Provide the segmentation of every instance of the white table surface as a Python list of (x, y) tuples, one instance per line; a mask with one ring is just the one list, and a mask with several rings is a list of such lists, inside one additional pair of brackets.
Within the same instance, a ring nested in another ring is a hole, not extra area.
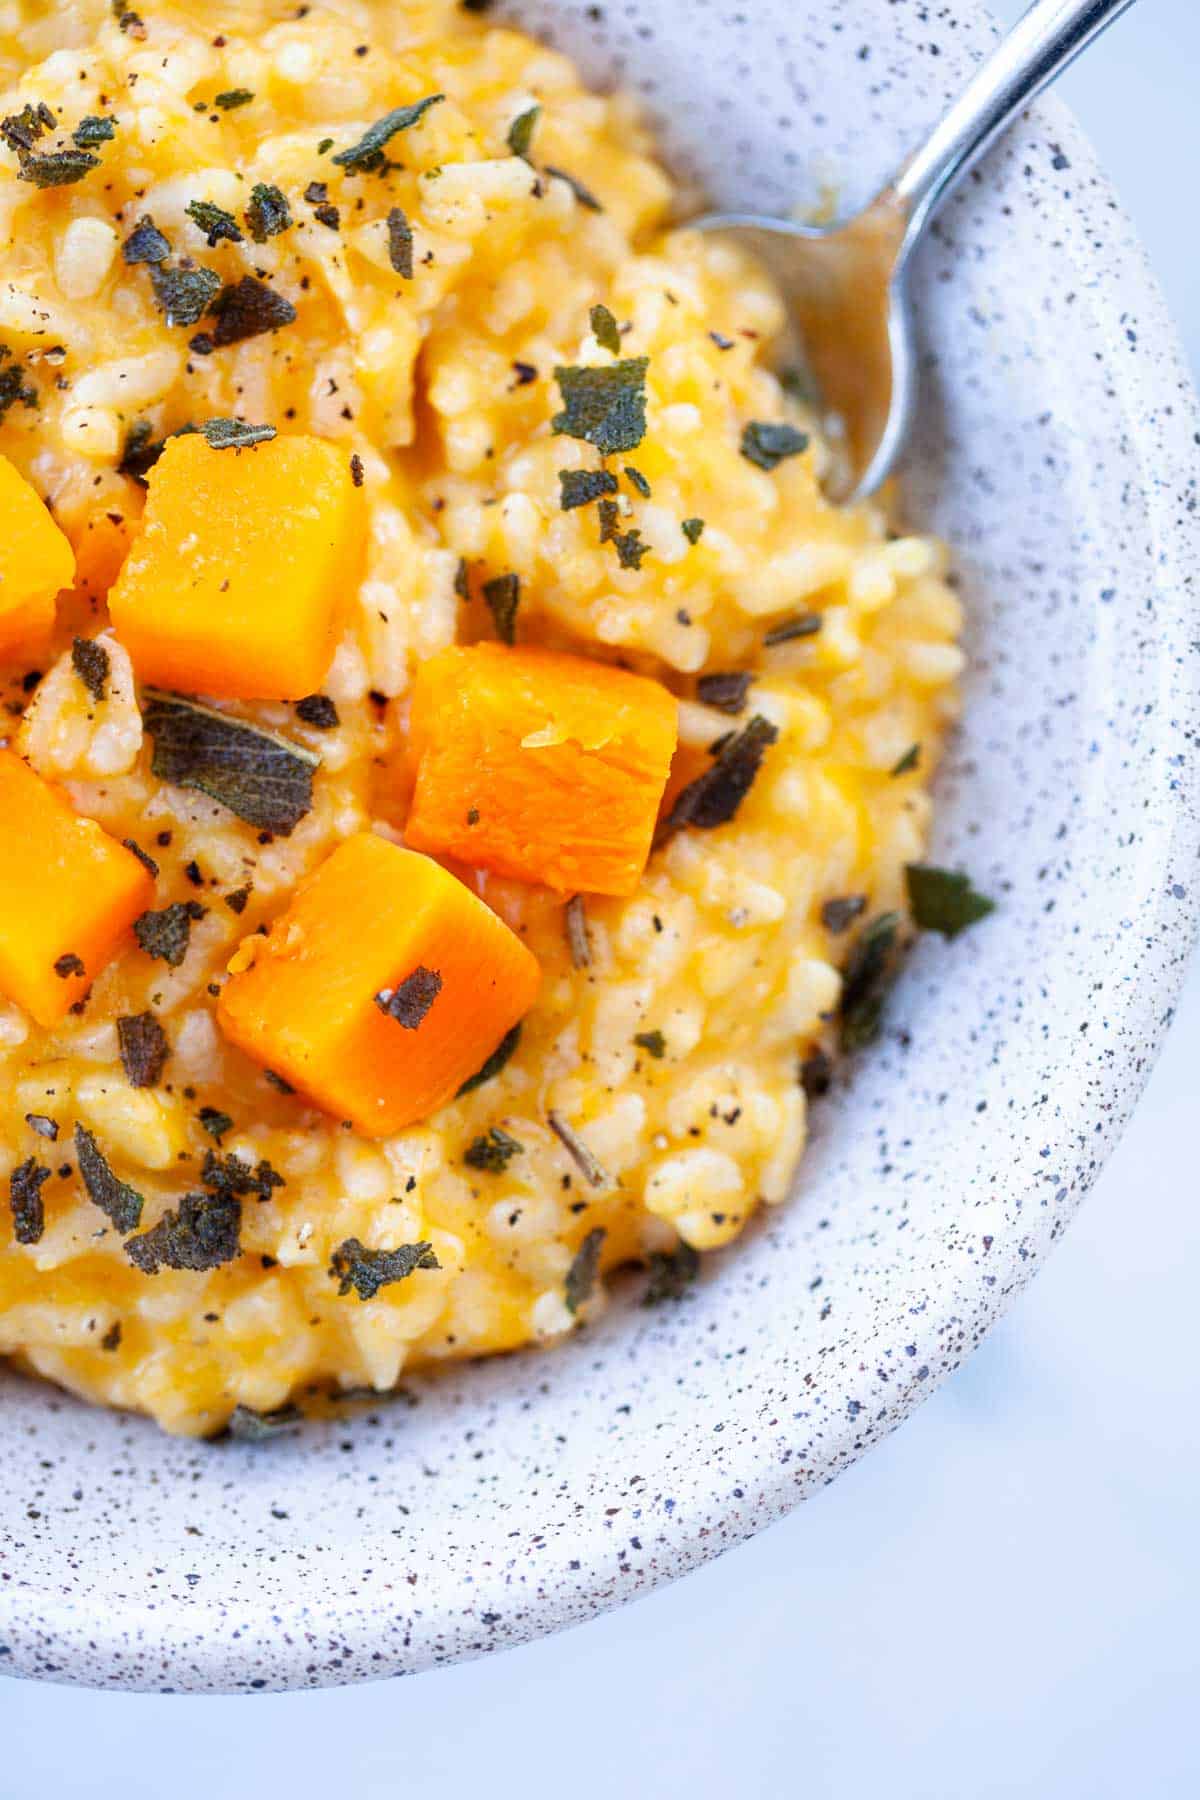
[[(0, 1681), (0, 1799), (185, 1800), (363, 1800), (405, 1792), (428, 1798), (650, 1795), (656, 1800), (742, 1800), (795, 1795), (902, 1800), (1192, 1800), (1199, 1791), (1200, 1558), (1196, 1533), (1200, 1443), (1196, 1281), (1200, 1228), (1195, 1178), (1200, 974), (1194, 974), (1163, 1058), (1123, 1146), (1046, 1270), (968, 1366), (888, 1442), (788, 1520), (677, 1585), (556, 1639), (402, 1683), (310, 1694), (224, 1699), (124, 1696)], [(1200, 260), (1193, 192), (1200, 156), (1200, 0), (1144, 0), (1062, 84), (1130, 205), (1200, 368)], [(998, 14), (1017, 17), (1023, 0), (992, 0)]]

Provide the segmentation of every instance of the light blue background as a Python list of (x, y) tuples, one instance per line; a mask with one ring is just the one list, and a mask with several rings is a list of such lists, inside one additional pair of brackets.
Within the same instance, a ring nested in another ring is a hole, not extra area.
[[(1191, 1800), (1200, 1790), (1197, 1503), (1200, 1480), (1197, 1147), (1200, 973), (1195, 975), (1140, 1113), (1102, 1182), (1046, 1271), (965, 1370), (892, 1439), (792, 1518), (677, 1585), (566, 1635), (484, 1662), (371, 1688), (249, 1699), (140, 1698), (0, 1682), (0, 1800), (87, 1793), (99, 1800), (306, 1800), (387, 1796), (654, 1796), (654, 1800), (745, 1800), (795, 1794), (895, 1800), (983, 1800), (1019, 1792), (1030, 1800)], [(1200, 0), (1145, 0), (1063, 83), (1135, 216), (1200, 366), (1200, 274), (1194, 194), (1200, 157)], [(999, 14), (1017, 17), (1022, 0), (993, 1)]]

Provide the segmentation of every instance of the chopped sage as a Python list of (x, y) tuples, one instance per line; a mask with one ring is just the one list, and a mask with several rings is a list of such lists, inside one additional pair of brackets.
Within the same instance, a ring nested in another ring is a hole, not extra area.
[(413, 246), (414, 242), (412, 228), (404, 211), (396, 205), (389, 212), (387, 218), (388, 247), (389, 261), (393, 270), (404, 278), (411, 279), (414, 271)]
[(598, 302), (590, 308), (590, 324), (593, 335), (602, 348), (609, 350), (615, 355), (620, 355), (621, 341), (619, 328), (615, 317), (607, 306)]
[(202, 266), (169, 265), (164, 260), (151, 260), (151, 279), (155, 295), (164, 313), (167, 326), (188, 327), (195, 325), (204, 315), (221, 286), (220, 278), (214, 271)]
[(523, 1152), (525, 1146), (499, 1127), (490, 1127), (488, 1132), (474, 1139), (464, 1153), (464, 1161), (468, 1166), (478, 1170), (494, 1173), (503, 1173), (513, 1157)]
[(228, 1436), (238, 1441), (252, 1443), (266, 1442), (290, 1433), (303, 1422), (303, 1415), (295, 1405), (289, 1404), (262, 1413), (239, 1403), (230, 1416), (227, 1427)]
[(681, 529), (688, 542), (694, 546), (699, 540), (705, 528), (705, 519), (698, 517), (691, 517), (681, 522)]
[(652, 1252), (647, 1259), (648, 1280), (642, 1303), (645, 1307), (682, 1299), (698, 1277), (700, 1267), (700, 1255), (691, 1245), (681, 1240), (677, 1247), (669, 1252)]
[(213, 104), (220, 109), (228, 111), (239, 108), (253, 101), (255, 96), (253, 91), (242, 88), (238, 88), (218, 93), (214, 98)]
[(724, 738), (711, 767), (684, 788), (677, 797), (666, 822), (667, 831), (688, 827), (712, 829), (727, 823), (734, 817), (757, 775), (766, 750), (778, 740), (778, 729), (762, 715), (754, 714), (744, 728)]
[(501, 1072), (517, 1048), (521, 1033), (521, 1026), (519, 1022), (511, 1028), (477, 1072), (462, 1084), (457, 1093), (460, 1097), (478, 1088)]
[(116, 123), (112, 118), (95, 115), (86, 115), (71, 133), (74, 143), (81, 148), (92, 148), (115, 137)]
[(42, 189), (55, 188), (74, 184), (81, 180), (92, 170), (100, 166), (100, 159), (86, 149), (76, 148), (49, 152), (30, 150), (18, 150), (18, 179), (32, 184)]
[(144, 691), (143, 722), (154, 742), (152, 771), (159, 780), (200, 791), (257, 828), (286, 836), (311, 809), (314, 774), (321, 760), (315, 753), (281, 736), (206, 707), (193, 700), (154, 689)]
[(504, 643), (510, 645), (515, 643), (517, 614), (520, 601), (520, 580), (518, 575), (510, 572), (489, 580), (483, 584), (483, 597), (492, 615), (498, 637)]
[(139, 1192), (116, 1177), (90, 1131), (78, 1122), (75, 1127), (74, 1137), (79, 1173), (91, 1199), (121, 1234), (135, 1230), (140, 1222), (145, 1199)]
[(839, 1032), (840, 1048), (847, 1053), (860, 1049), (873, 1042), (878, 1035), (892, 972), (900, 925), (900, 914), (891, 912), (879, 916), (863, 928), (853, 948), (844, 970)]
[(602, 366), (559, 366), (554, 370), (564, 407), (551, 421), (552, 431), (592, 443), (604, 455), (634, 451), (642, 442), (646, 432), (645, 387), (648, 357), (637, 357)]
[(244, 216), (253, 241), (260, 244), (290, 228), (292, 221), (289, 204), (281, 189), (271, 184), (255, 183)]
[(214, 345), (219, 348), (277, 330), (294, 322), (298, 316), (292, 302), (265, 283), (252, 276), (244, 276), (238, 282), (226, 285), (208, 307), (208, 311), (217, 321), (213, 336)]
[(995, 910), (995, 902), (975, 890), (967, 874), (924, 864), (907, 864), (905, 874), (909, 906), (914, 922), (922, 929), (936, 931), (951, 939)]
[(635, 1045), (646, 1050), (648, 1054), (657, 1060), (661, 1060), (666, 1054), (666, 1042), (663, 1032), (658, 1029), (654, 1029), (635, 1034), (632, 1041)]
[(372, 1300), (383, 1286), (406, 1279), (419, 1269), (437, 1269), (441, 1266), (429, 1242), (417, 1242), (389, 1250), (368, 1249), (358, 1238), (347, 1238), (333, 1252), (329, 1270), (330, 1276), (338, 1282), (338, 1296), (345, 1296), (353, 1289), (362, 1301)]
[(565, 1302), (568, 1310), (574, 1315), (590, 1299), (595, 1287), (603, 1245), (607, 1234), (606, 1227), (594, 1227), (583, 1239), (568, 1269), (565, 1281)]
[(164, 262), (170, 255), (171, 247), (168, 238), (156, 227), (150, 215), (143, 215), (138, 221), (134, 229), (125, 240), (122, 249), (124, 261), (131, 265), (140, 263), (157, 264)]
[(97, 641), (75, 636), (72, 644), (71, 657), (74, 671), (93, 700), (100, 704), (105, 699), (110, 671), (110, 657), (105, 647)]
[(763, 640), (765, 647), (771, 647), (791, 641), (816, 635), (821, 631), (823, 621), (821, 614), (809, 611), (800, 613), (780, 622), (767, 631)]
[(223, 1138), (234, 1126), (233, 1118), (219, 1109), (207, 1105), (201, 1107), (197, 1116), (201, 1126), (219, 1145)]
[(808, 435), (785, 423), (755, 421), (744, 428), (740, 444), (741, 454), (758, 467), (769, 472), (774, 470), (783, 460), (803, 452), (809, 445)]
[(643, 498), (650, 499), (652, 492), (650, 483), (638, 469), (630, 465), (624, 465), (624, 474), (637, 493)]
[(824, 928), (833, 935), (841, 935), (865, 912), (868, 896), (861, 894), (832, 898), (821, 906), (821, 918)]
[(9, 1181), (10, 1203), (15, 1241), (20, 1244), (31, 1245), (38, 1243), (43, 1236), (45, 1221), (41, 1189), (52, 1173), (51, 1168), (39, 1165), (32, 1156), (13, 1169)]
[(700, 677), (697, 683), (697, 696), (704, 704), (732, 715), (740, 714), (744, 709), (753, 677), (750, 672), (716, 672)]
[(588, 210), (599, 213), (604, 210), (602, 204), (592, 192), (578, 179), (560, 167), (546, 165), (545, 171), (547, 175), (564, 182), (572, 191), (578, 203)]
[(235, 418), (218, 418), (208, 420), (199, 429), (213, 449), (238, 449), (251, 448), (259, 443), (273, 440), (277, 434), (276, 428), (268, 424), (251, 424)]
[(535, 128), (541, 112), (541, 106), (535, 103), (518, 115), (512, 122), (507, 132), (506, 143), (513, 154), (527, 160)]
[(370, 126), (357, 143), (338, 153), (331, 159), (334, 163), (351, 171), (369, 172), (381, 168), (385, 160), (385, 147), (396, 134), (415, 125), (431, 107), (445, 100), (446, 96), (441, 93), (435, 93), (409, 105), (399, 107), (390, 111)]
[(119, 1053), (127, 1079), (133, 1088), (155, 1087), (158, 1083), (170, 1053), (169, 1043), (161, 1025), (151, 1012), (121, 1017), (117, 1020)]
[(124, 1248), (131, 1262), (145, 1274), (154, 1275), (163, 1267), (192, 1271), (207, 1271), (232, 1261), (241, 1253), (240, 1234), (242, 1211), (241, 1201), (229, 1193), (209, 1194), (193, 1193), (183, 1195), (177, 1209), (168, 1210), (153, 1228), (126, 1241)]
[(918, 768), (920, 760), (920, 744), (915, 741), (897, 761), (890, 770), (890, 775), (894, 778), (914, 771)]
[(171, 969), (180, 966), (187, 955), (192, 923), (204, 917), (206, 909), (196, 900), (172, 903), (164, 909), (147, 911), (134, 921), (133, 930), (139, 946), (149, 957), (164, 960)]
[(213, 249), (222, 240), (240, 244), (243, 240), (243, 233), (232, 215), (214, 202), (196, 200), (189, 203), (185, 209), (187, 215), (205, 235), (208, 247)]
[(419, 964), (416, 969), (393, 989), (382, 990), (373, 997), (378, 1008), (406, 1030), (415, 1030), (419, 1028), (442, 990), (443, 980), (441, 973)]
[(606, 469), (594, 470), (558, 470), (558, 479), (560, 486), (560, 509), (571, 510), (590, 504), (603, 497), (618, 493), (618, 483), (616, 477)]

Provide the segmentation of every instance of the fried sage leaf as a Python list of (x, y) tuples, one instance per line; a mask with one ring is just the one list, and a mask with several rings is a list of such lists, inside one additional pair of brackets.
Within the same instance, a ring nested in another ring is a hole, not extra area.
[(104, 646), (97, 641), (77, 636), (73, 641), (71, 653), (72, 665), (76, 674), (94, 701), (99, 703), (105, 700), (110, 669), (110, 657)]
[(171, 1052), (165, 1032), (156, 1017), (150, 1011), (139, 1014), (120, 1017), (117, 1021), (119, 1052), (126, 1077), (132, 1087), (144, 1088), (156, 1086)]
[(228, 1436), (238, 1441), (254, 1443), (264, 1442), (289, 1433), (303, 1422), (303, 1414), (295, 1405), (289, 1404), (262, 1413), (239, 1403), (229, 1418), (227, 1429)]
[(588, 1301), (594, 1291), (603, 1246), (607, 1233), (605, 1227), (597, 1227), (589, 1231), (582, 1241), (568, 1269), (565, 1281), (565, 1304), (573, 1315)]
[(196, 900), (174, 903), (163, 909), (147, 911), (134, 921), (133, 930), (140, 947), (147, 955), (165, 961), (171, 969), (180, 966), (187, 955), (192, 923), (204, 917), (206, 909)]
[(711, 673), (700, 677), (697, 683), (697, 697), (705, 704), (732, 715), (737, 715), (744, 710), (748, 693), (753, 677), (748, 671)]
[(387, 217), (388, 247), (389, 261), (393, 270), (404, 278), (411, 279), (414, 271), (412, 228), (403, 210), (397, 206), (390, 210)]
[(90, 1198), (121, 1233), (133, 1232), (140, 1222), (145, 1198), (136, 1190), (116, 1177), (90, 1131), (77, 1122), (74, 1135), (79, 1172)]
[(877, 1038), (888, 991), (891, 984), (900, 925), (900, 915), (894, 911), (879, 916), (864, 927), (853, 948), (844, 970), (839, 1032), (840, 1048), (847, 1053), (863, 1048)]
[(186, 213), (205, 235), (208, 247), (213, 249), (221, 241), (239, 243), (243, 241), (243, 234), (232, 214), (212, 201), (194, 200), (185, 207)]
[(527, 160), (535, 128), (541, 112), (541, 106), (535, 103), (518, 115), (511, 123), (506, 138), (507, 145), (513, 154)]
[(126, 1241), (124, 1248), (131, 1262), (144, 1273), (154, 1275), (163, 1267), (193, 1271), (207, 1271), (232, 1261), (241, 1253), (240, 1236), (242, 1209), (240, 1200), (225, 1192), (215, 1194), (185, 1193), (176, 1209), (167, 1211), (153, 1228)]
[(498, 637), (503, 643), (511, 645), (515, 644), (516, 620), (520, 602), (520, 579), (517, 574), (510, 572), (489, 580), (483, 584), (483, 597), (492, 615)]
[(268, 238), (279, 234), (291, 227), (292, 221), (288, 200), (281, 190), (272, 184), (256, 183), (253, 187), (244, 215), (252, 239), (259, 244), (265, 243)]
[(445, 100), (445, 94), (435, 93), (411, 104), (393, 109), (370, 126), (357, 143), (333, 156), (332, 162), (351, 171), (367, 172), (380, 168), (385, 160), (385, 147), (396, 134), (415, 125), (431, 107)]
[(456, 1097), (460, 1097), (478, 1088), (501, 1072), (517, 1048), (521, 1033), (521, 1026), (520, 1022), (512, 1027), (476, 1073), (461, 1085)]
[(149, 215), (142, 215), (123, 245), (123, 259), (129, 265), (141, 263), (158, 264), (164, 262), (170, 255), (171, 246), (165, 235), (158, 229)]
[(207, 421), (199, 428), (209, 444), (214, 449), (239, 449), (251, 448), (259, 443), (271, 441), (277, 436), (276, 428), (269, 424), (251, 424), (236, 418), (215, 418)]
[(975, 890), (967, 874), (924, 864), (908, 864), (905, 870), (909, 906), (914, 922), (922, 929), (936, 931), (950, 939), (995, 910), (995, 902)]
[(169, 265), (166, 260), (152, 260), (151, 265), (151, 280), (156, 298), (165, 315), (166, 325), (174, 327), (189, 327), (198, 323), (221, 288), (220, 277), (214, 271), (202, 266)]
[(154, 741), (153, 774), (162, 781), (203, 792), (254, 827), (287, 836), (312, 807), (313, 776), (321, 758), (294, 742), (179, 696), (149, 688), (144, 695), (143, 722)]
[(523, 1152), (524, 1146), (500, 1127), (492, 1126), (489, 1131), (473, 1140), (464, 1153), (464, 1162), (472, 1168), (493, 1173), (504, 1172), (513, 1157)]
[(642, 443), (646, 429), (646, 399), (645, 380), (649, 358), (637, 357), (602, 366), (556, 366), (555, 373), (564, 407), (551, 421), (553, 432), (592, 443), (604, 456), (632, 451)]
[(652, 1306), (681, 1299), (696, 1280), (700, 1267), (700, 1254), (690, 1245), (682, 1241), (671, 1252), (652, 1252), (647, 1259), (648, 1280), (642, 1302), (643, 1306)]
[(621, 347), (620, 331), (615, 317), (607, 306), (602, 303), (597, 303), (590, 308), (590, 322), (592, 333), (601, 347), (609, 350), (615, 355), (619, 355)]
[(250, 275), (222, 288), (207, 310), (217, 321), (213, 336), (213, 344), (219, 348), (275, 331), (296, 321), (297, 314), (294, 304), (267, 284)]
[(441, 974), (420, 964), (416, 969), (393, 989), (382, 990), (374, 996), (375, 1004), (390, 1018), (407, 1030), (418, 1030), (442, 989), (443, 981)]
[(560, 484), (560, 506), (562, 510), (573, 510), (618, 492), (617, 478), (608, 470), (558, 470), (558, 480)]
[(774, 470), (782, 461), (807, 449), (809, 442), (807, 434), (786, 423), (755, 421), (744, 427), (740, 443), (741, 454), (758, 467), (769, 472)]
[(353, 1289), (363, 1301), (373, 1299), (383, 1286), (408, 1278), (418, 1269), (437, 1269), (441, 1266), (429, 1242), (417, 1242), (389, 1250), (368, 1249), (358, 1238), (348, 1238), (333, 1252), (329, 1271), (331, 1278), (337, 1280), (339, 1296), (345, 1296)]
[(778, 738), (777, 728), (761, 715), (755, 714), (741, 731), (732, 734), (723, 741), (711, 767), (684, 788), (676, 799), (666, 822), (667, 830), (689, 827), (712, 829), (728, 822), (734, 817), (757, 775), (765, 752)]
[(45, 1218), (41, 1189), (52, 1173), (50, 1168), (37, 1164), (34, 1158), (28, 1158), (12, 1171), (10, 1178), (10, 1204), (13, 1222), (13, 1233), (16, 1243), (31, 1246), (39, 1242), (44, 1232)]

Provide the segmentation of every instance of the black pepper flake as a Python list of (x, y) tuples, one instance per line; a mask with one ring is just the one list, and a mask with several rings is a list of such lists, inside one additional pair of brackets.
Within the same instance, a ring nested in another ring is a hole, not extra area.
[(417, 1242), (389, 1250), (368, 1249), (358, 1238), (348, 1238), (333, 1253), (329, 1270), (330, 1277), (337, 1281), (339, 1296), (345, 1296), (353, 1289), (362, 1301), (372, 1300), (383, 1286), (406, 1279), (419, 1269), (437, 1269), (441, 1266), (429, 1242)]
[(50, 1168), (37, 1164), (34, 1158), (28, 1158), (11, 1172), (9, 1185), (14, 1237), (18, 1244), (31, 1245), (39, 1242), (44, 1233), (45, 1219), (41, 1189), (52, 1173)]
[(547, 1115), (547, 1122), (590, 1185), (597, 1187), (606, 1186), (608, 1179), (606, 1172), (580, 1137), (558, 1112), (551, 1110)]
[(677, 797), (666, 822), (667, 831), (688, 827), (713, 829), (732, 820), (757, 776), (765, 752), (778, 738), (777, 728), (761, 715), (755, 714), (741, 731), (729, 734), (722, 740), (711, 767), (684, 788)]
[(75, 636), (72, 644), (71, 657), (73, 669), (81, 682), (94, 701), (101, 703), (105, 700), (110, 669), (110, 658), (107, 649), (97, 641)]
[(253, 242), (260, 244), (290, 228), (292, 221), (287, 198), (279, 188), (271, 184), (257, 183), (252, 188), (249, 202), (243, 214)]
[(491, 1127), (488, 1132), (474, 1139), (464, 1153), (464, 1161), (470, 1168), (493, 1173), (503, 1173), (514, 1156), (523, 1152), (525, 1146), (499, 1127)]
[(699, 540), (705, 528), (705, 519), (697, 517), (691, 517), (681, 522), (681, 529), (685, 537), (694, 546)]
[(701, 702), (718, 710), (734, 715), (740, 714), (744, 710), (748, 693), (753, 677), (749, 672), (719, 672), (700, 677), (697, 683), (697, 696)]
[(808, 435), (785, 423), (754, 421), (744, 428), (740, 443), (741, 454), (758, 467), (769, 472), (774, 470), (782, 461), (807, 449), (809, 441)]
[(601, 303), (591, 306), (589, 318), (592, 334), (601, 347), (616, 355), (620, 355), (621, 345), (620, 331), (615, 317), (607, 306)]
[(24, 1120), (36, 1134), (50, 1141), (56, 1141), (58, 1136), (58, 1124), (54, 1119), (46, 1115), (34, 1113), (27, 1113)]
[(393, 270), (407, 280), (413, 277), (413, 233), (406, 215), (398, 205), (390, 210), (387, 217), (388, 247), (389, 260)]
[(595, 1288), (603, 1246), (607, 1233), (605, 1227), (595, 1227), (584, 1237), (568, 1269), (565, 1281), (565, 1301), (568, 1311), (574, 1314), (589, 1300)]
[(232, 1117), (219, 1109), (207, 1105), (200, 1108), (197, 1117), (202, 1128), (220, 1144), (224, 1136), (233, 1128), (234, 1122)]
[(639, 1047), (645, 1049), (650, 1056), (657, 1060), (663, 1059), (666, 1053), (666, 1040), (661, 1030), (653, 1029), (648, 1031), (640, 1032), (634, 1035), (633, 1043)]
[(73, 143), (82, 148), (92, 148), (115, 137), (116, 123), (112, 118), (95, 115), (86, 115), (72, 132)]
[(169, 266), (166, 262), (158, 261), (151, 264), (151, 280), (156, 298), (165, 315), (166, 325), (174, 327), (191, 327), (198, 323), (221, 288), (220, 277), (214, 271), (202, 266), (181, 264)]
[(122, 1340), (122, 1323), (117, 1319), (100, 1338), (100, 1347), (102, 1351), (113, 1353), (119, 1348)]
[(516, 385), (519, 387), (531, 384), (537, 380), (538, 376), (537, 366), (521, 360), (515, 360), (512, 364), (512, 368), (516, 377)]
[(893, 970), (900, 925), (900, 914), (892, 912), (881, 915), (864, 927), (855, 943), (844, 969), (839, 1031), (840, 1048), (847, 1053), (860, 1049), (873, 1042), (878, 1035)]
[(211, 1194), (185, 1193), (176, 1209), (168, 1210), (153, 1228), (126, 1241), (124, 1248), (131, 1262), (144, 1273), (152, 1276), (165, 1266), (176, 1270), (205, 1271), (224, 1265), (240, 1255), (241, 1201), (229, 1193)]
[(483, 584), (483, 597), (492, 615), (497, 635), (503, 643), (510, 645), (515, 643), (517, 614), (520, 601), (520, 580), (518, 575), (510, 572), (489, 580)]
[(130, 1085), (135, 1088), (156, 1087), (170, 1053), (169, 1043), (161, 1025), (152, 1013), (145, 1012), (138, 1015), (124, 1016), (117, 1019), (118, 1044), (122, 1065)]
[(156, 227), (150, 215), (143, 215), (138, 221), (133, 231), (124, 242), (122, 252), (124, 261), (131, 265), (140, 263), (157, 264), (164, 262), (170, 255), (171, 248), (168, 238)]
[(263, 1443), (291, 1433), (303, 1422), (303, 1415), (295, 1405), (288, 1404), (265, 1412), (260, 1412), (243, 1405), (236, 1406), (228, 1421), (227, 1435), (237, 1441), (249, 1443)]
[(90, 1131), (78, 1122), (75, 1127), (74, 1140), (80, 1176), (92, 1201), (122, 1234), (135, 1230), (140, 1222), (145, 1199), (139, 1192), (116, 1177)]
[(336, 164), (352, 171), (369, 172), (381, 168), (385, 160), (385, 147), (396, 134), (415, 125), (431, 107), (445, 100), (445, 94), (435, 93), (409, 105), (393, 109), (371, 125), (356, 144), (336, 154), (332, 160)]
[(780, 622), (769, 630), (764, 636), (763, 642), (766, 647), (773, 647), (793, 640), (802, 639), (818, 634), (822, 627), (822, 615), (814, 612), (803, 612)]
[(131, 838), (126, 838), (122, 840), (124, 847), (137, 857), (152, 877), (157, 879), (159, 872), (159, 864)]
[(604, 210), (600, 201), (580, 180), (561, 168), (546, 164), (545, 171), (547, 175), (564, 182), (570, 187), (578, 203), (588, 210), (599, 213)]
[(636, 450), (646, 434), (645, 381), (649, 358), (637, 357), (602, 366), (556, 366), (555, 373), (564, 407), (551, 421), (552, 431), (592, 443), (604, 456)]
[(913, 743), (892, 767), (889, 773), (894, 778), (914, 771), (918, 768), (920, 759), (920, 743)]
[(867, 895), (859, 894), (830, 899), (821, 906), (821, 920), (825, 929), (832, 934), (841, 935), (866, 911)]
[(642, 1301), (643, 1306), (652, 1306), (682, 1299), (697, 1279), (700, 1268), (700, 1254), (690, 1245), (682, 1241), (671, 1252), (653, 1252), (647, 1259), (648, 1281)]
[(617, 494), (618, 484), (616, 477), (608, 470), (558, 470), (558, 479), (560, 486), (560, 509), (570, 510), (587, 505), (603, 497)]
[(300, 745), (178, 696), (147, 688), (144, 695), (143, 722), (154, 743), (152, 770), (157, 779), (203, 792), (253, 826), (286, 836), (311, 808), (314, 776), (320, 757)]
[(274, 1190), (286, 1185), (284, 1178), (277, 1173), (266, 1159), (260, 1159), (254, 1167), (234, 1153), (222, 1157), (212, 1150), (206, 1150), (200, 1178), (203, 1185), (219, 1193), (225, 1193), (242, 1197), (252, 1194), (261, 1202), (268, 1201)]
[(908, 864), (905, 873), (909, 908), (915, 923), (923, 930), (933, 930), (951, 939), (995, 910), (995, 902), (975, 890), (967, 874), (924, 864)]
[(352, 482), (354, 488), (360, 488), (364, 485), (365, 475), (364, 467), (361, 456), (356, 452), (351, 455), (349, 464)]
[(297, 314), (294, 304), (265, 283), (252, 276), (244, 276), (238, 282), (226, 285), (207, 308), (217, 322), (213, 336), (216, 347), (223, 347), (281, 329), (295, 321)]
[(184, 866), (184, 875), (192, 885), (199, 888), (204, 885), (204, 877), (203, 872), (197, 860), (192, 858)]
[(217, 204), (208, 201), (196, 200), (189, 203), (184, 211), (205, 235), (208, 247), (213, 249), (221, 241), (239, 243), (243, 241), (243, 233), (232, 215)]
[(82, 976), (86, 973), (84, 964), (81, 958), (75, 953), (68, 952), (61, 955), (56, 959), (53, 966), (55, 974), (61, 979), (66, 979), (77, 976)]
[(147, 911), (134, 921), (133, 930), (139, 946), (150, 957), (164, 960), (172, 969), (181, 965), (187, 953), (192, 923), (205, 916), (205, 908), (197, 901), (175, 902), (163, 909)]
[(798, 1073), (800, 1086), (809, 1100), (823, 1098), (831, 1090), (833, 1075), (833, 1064), (828, 1054), (822, 1048), (817, 1048), (801, 1061)]
[(516, 1050), (521, 1036), (521, 1026), (520, 1022), (512, 1027), (474, 1075), (462, 1084), (456, 1097), (460, 1097), (478, 1088), (501, 1072)]
[(310, 726), (323, 731), (336, 728), (341, 723), (335, 702), (327, 695), (317, 693), (305, 697), (296, 702), (294, 707), (297, 717)]
[(374, 996), (376, 1005), (390, 1018), (407, 1030), (418, 1029), (442, 990), (443, 978), (438, 972), (419, 965), (408, 977), (391, 990), (382, 990)]

